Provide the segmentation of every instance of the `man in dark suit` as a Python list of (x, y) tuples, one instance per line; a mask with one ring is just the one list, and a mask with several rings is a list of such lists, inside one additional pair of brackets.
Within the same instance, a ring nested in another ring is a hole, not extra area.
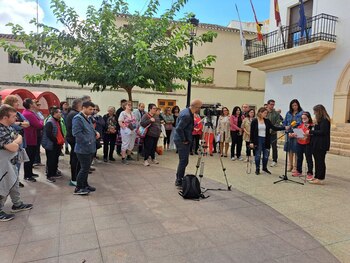
[(194, 126), (194, 113), (198, 113), (202, 105), (202, 100), (196, 99), (191, 102), (190, 107), (185, 109), (181, 111), (177, 119), (174, 136), (174, 142), (178, 151), (179, 158), (179, 162), (177, 170), (176, 177), (175, 186), (182, 186), (182, 180), (184, 176), (186, 168), (188, 164), (190, 151), (190, 146), (192, 142), (192, 133)]

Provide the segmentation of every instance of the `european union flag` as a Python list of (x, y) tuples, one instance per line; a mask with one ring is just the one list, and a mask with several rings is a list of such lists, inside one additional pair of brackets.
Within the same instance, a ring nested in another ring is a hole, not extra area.
[(305, 15), (304, 6), (303, 0), (300, 0), (299, 11), (300, 19), (299, 17), (299, 22), (298, 24), (301, 30), (301, 37), (305, 36), (304, 35), (305, 32), (307, 37), (307, 33), (306, 29), (307, 25), (307, 20)]

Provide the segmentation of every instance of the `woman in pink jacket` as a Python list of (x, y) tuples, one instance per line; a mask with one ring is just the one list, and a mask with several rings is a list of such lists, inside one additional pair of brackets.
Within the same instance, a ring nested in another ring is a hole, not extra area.
[[(242, 135), (242, 128), (241, 128), (244, 117), (242, 114), (241, 107), (237, 106), (233, 108), (232, 114), (230, 118), (230, 123), (231, 141), (232, 139), (231, 148), (231, 160), (233, 161), (237, 159), (241, 161), (243, 161), (241, 154), (243, 138)], [(236, 157), (235, 154), (235, 147), (236, 149)]]
[(29, 122), (31, 127), (24, 129), (24, 134), (27, 146), (26, 147), (26, 152), (28, 156), (30, 161), (24, 163), (24, 179), (27, 181), (36, 182), (36, 179), (33, 177), (38, 177), (38, 175), (33, 173), (32, 169), (36, 154), (38, 141), (37, 140), (37, 134), (39, 129), (40, 131), (43, 127), (43, 121), (39, 119), (35, 111), (36, 106), (32, 99), (28, 98), (23, 101), (24, 112), (23, 110), (22, 114)]

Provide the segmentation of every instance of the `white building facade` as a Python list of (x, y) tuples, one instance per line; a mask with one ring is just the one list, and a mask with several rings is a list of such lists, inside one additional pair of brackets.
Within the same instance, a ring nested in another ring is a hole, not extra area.
[[(283, 26), (290, 26), (285, 28), (282, 41), (277, 40), (278, 35), (270, 33), (264, 41), (266, 54), (254, 54), (250, 57), (246, 57), (245, 64), (257, 68), (266, 72), (265, 101), (272, 98), (276, 100), (276, 107), (281, 108), (283, 113), (287, 111), (291, 100), (297, 98), (300, 102), (303, 109), (311, 112), (314, 105), (323, 103), (332, 118), (333, 124), (346, 123), (350, 118), (350, 33), (349, 28), (350, 18), (347, 0), (336, 0), (332, 1), (324, 0), (304, 0), (305, 13), (307, 18), (307, 34), (300, 38), (300, 28), (297, 24), (299, 19), (299, 0), (279, 0), (279, 9)], [(270, 32), (277, 30), (275, 19), (274, 1), (270, 0)], [(284, 48), (276, 43), (284, 43)]]

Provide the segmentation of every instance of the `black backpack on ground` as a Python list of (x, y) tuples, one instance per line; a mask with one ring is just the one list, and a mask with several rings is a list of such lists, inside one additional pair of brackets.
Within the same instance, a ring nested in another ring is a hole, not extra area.
[(195, 175), (189, 174), (185, 176), (182, 181), (182, 191), (179, 191), (179, 195), (180, 195), (185, 199), (194, 199), (205, 198), (201, 191), (200, 183), (198, 179)]

